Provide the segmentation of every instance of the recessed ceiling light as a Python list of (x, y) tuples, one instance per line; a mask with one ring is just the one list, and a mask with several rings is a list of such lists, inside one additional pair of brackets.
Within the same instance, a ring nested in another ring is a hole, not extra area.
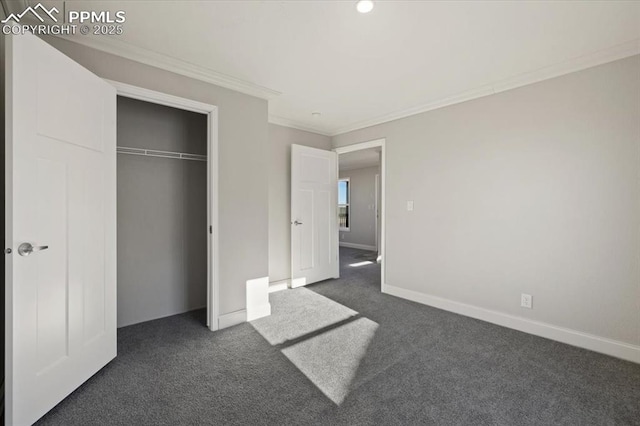
[(317, 118), (321, 116), (321, 113), (319, 112), (313, 112), (312, 115), (314, 118)]
[(356, 7), (358, 11), (358, 12), (363, 13), (363, 14), (368, 13), (374, 8), (374, 4), (373, 1), (369, 0), (361, 0), (357, 2)]

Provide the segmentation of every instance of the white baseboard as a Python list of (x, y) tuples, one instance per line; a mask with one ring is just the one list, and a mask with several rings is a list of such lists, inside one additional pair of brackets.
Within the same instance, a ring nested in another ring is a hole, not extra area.
[(289, 288), (291, 283), (289, 278), (284, 280), (282, 280), (269, 283), (269, 290), (268, 288), (269, 293), (285, 290)]
[(358, 244), (345, 242), (341, 242), (340, 241), (339, 246), (343, 247), (352, 248), (370, 251), (377, 251), (377, 247), (368, 245)]
[(218, 320), (218, 328), (219, 330), (237, 325), (245, 322), (250, 321), (267, 316), (271, 314), (271, 304), (265, 304), (255, 308), (251, 318), (249, 319), (247, 314), (247, 310), (241, 310), (226, 314), (220, 316)]
[(240, 310), (219, 316), (218, 323), (218, 329), (222, 329), (226, 328), (243, 323), (247, 321), (247, 314), (246, 310)]
[(393, 286), (384, 283), (381, 289), (384, 293), (413, 301), (462, 315), (474, 318), (542, 337), (634, 362), (640, 363), (640, 346), (605, 338), (578, 331), (520, 317), (459, 302)]

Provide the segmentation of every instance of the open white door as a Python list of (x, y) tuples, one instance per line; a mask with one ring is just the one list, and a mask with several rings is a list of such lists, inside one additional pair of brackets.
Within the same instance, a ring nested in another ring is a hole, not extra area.
[(6, 401), (6, 424), (21, 425), (32, 424), (116, 356), (116, 93), (114, 88), (33, 35), (7, 36), (6, 51), (6, 238)]
[(292, 145), (291, 202), (291, 243), (292, 287), (297, 287), (339, 276), (338, 251), (337, 192), (337, 153), (298, 145)]

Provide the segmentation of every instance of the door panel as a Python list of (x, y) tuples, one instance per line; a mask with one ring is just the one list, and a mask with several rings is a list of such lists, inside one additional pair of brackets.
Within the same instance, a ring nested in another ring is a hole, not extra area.
[(292, 245), (292, 288), (331, 278), (338, 277), (337, 242), (338, 235), (337, 226), (337, 155), (333, 152), (292, 144), (292, 191), (291, 195)]
[(67, 196), (66, 189), (68, 184), (66, 163), (37, 158), (35, 162), (37, 172), (36, 191), (36, 222), (38, 240), (50, 242), (57, 248), (42, 256), (34, 257), (34, 269), (47, 271), (47, 275), (38, 274), (36, 288), (37, 346), (38, 374), (42, 374), (45, 370), (68, 356), (67, 297), (66, 239), (67, 231)]
[[(299, 260), (299, 269), (303, 271), (313, 270), (315, 264), (314, 260), (315, 256), (315, 247), (313, 235), (313, 228), (310, 226), (295, 226), (293, 232), (298, 232), (300, 241)], [(314, 191), (310, 190), (300, 190), (298, 193), (299, 200), (298, 201), (300, 216), (306, 219), (311, 223), (313, 223), (314, 217)]]
[[(116, 356), (116, 284), (115, 241), (116, 185), (115, 140), (116, 96), (115, 89), (41, 40), (31, 35), (7, 37), (7, 75), (7, 152), (7, 238), (13, 253), (6, 256), (7, 274), (7, 349), (6, 408), (7, 424), (32, 424)], [(18, 247), (25, 242), (49, 247), (26, 256), (18, 255)]]
[[(332, 159), (316, 152), (299, 152), (299, 161), (301, 162), (301, 166), (299, 170), (300, 177), (300, 181), (304, 183), (308, 183), (320, 185), (326, 185), (331, 182), (332, 164)], [(305, 150), (297, 150), (300, 151), (307, 151)]]
[[(332, 221), (334, 214), (337, 216), (337, 208), (336, 210), (337, 197), (332, 197), (336, 192), (327, 190), (318, 190), (316, 194), (316, 207), (319, 213), (317, 219), (317, 254), (318, 262), (322, 265), (329, 265), (333, 264), (337, 257), (337, 254), (332, 246), (332, 234), (334, 230), (332, 228)], [(337, 181), (336, 183), (336, 191), (337, 191)]]
[[(52, 48), (39, 50), (37, 58), (34, 58), (37, 76), (37, 128), (39, 134), (63, 141), (99, 151), (103, 151), (103, 134), (99, 130), (104, 124), (105, 115), (103, 109), (108, 106), (103, 102), (103, 94), (95, 90), (96, 81), (101, 80), (77, 64), (65, 69), (66, 78), (62, 78), (56, 73), (51, 71), (48, 64), (55, 63), (60, 63), (60, 52)], [(78, 126), (71, 126), (63, 117), (71, 118), (84, 125)]]

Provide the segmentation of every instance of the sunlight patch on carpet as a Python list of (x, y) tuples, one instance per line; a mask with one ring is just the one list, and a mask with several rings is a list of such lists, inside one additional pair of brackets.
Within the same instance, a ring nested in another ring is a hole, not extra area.
[(269, 298), (272, 309), (272, 315), (251, 322), (254, 328), (272, 345), (280, 345), (358, 315), (356, 311), (305, 288), (297, 288), (270, 294)]
[(358, 312), (305, 288), (298, 288), (269, 294), (273, 314), (250, 323), (271, 345), (279, 347), (282, 353), (321, 391), (335, 404), (340, 405), (348, 395), (352, 381), (356, 376), (360, 363), (375, 335), (378, 324), (368, 318), (360, 317)]
[(370, 261), (363, 261), (361, 262), (353, 263), (348, 266), (353, 267), (359, 267), (367, 265), (370, 265), (374, 263)]
[(378, 324), (366, 318), (360, 318), (346, 324), (293, 345), (282, 350), (283, 354), (333, 402), (340, 405), (349, 393), (351, 383), (355, 377), (361, 361), (366, 354), (369, 345), (374, 337)]

